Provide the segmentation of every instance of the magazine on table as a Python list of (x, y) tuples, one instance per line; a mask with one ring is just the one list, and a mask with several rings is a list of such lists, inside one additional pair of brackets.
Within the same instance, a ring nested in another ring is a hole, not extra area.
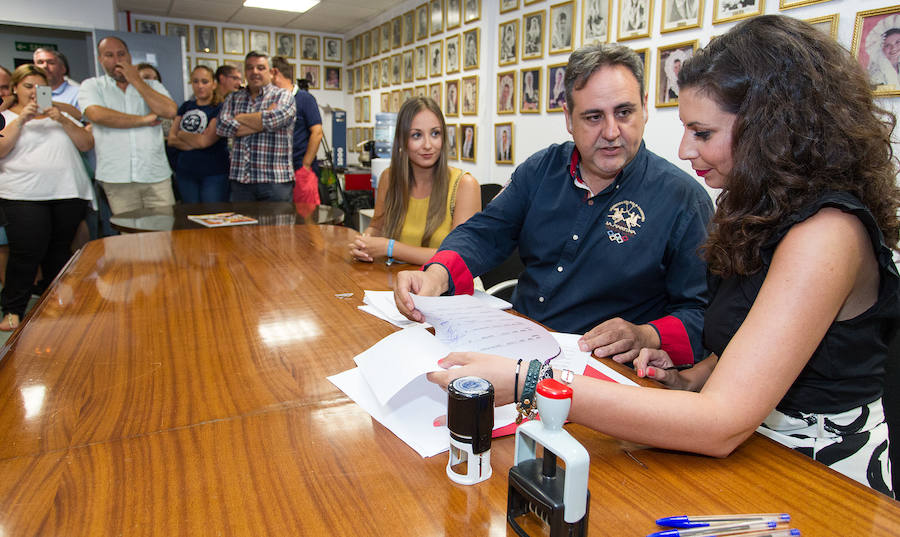
[(257, 219), (234, 212), (224, 212), (220, 213), (197, 215), (190, 215), (186, 218), (207, 227), (217, 227), (254, 224), (258, 223)]

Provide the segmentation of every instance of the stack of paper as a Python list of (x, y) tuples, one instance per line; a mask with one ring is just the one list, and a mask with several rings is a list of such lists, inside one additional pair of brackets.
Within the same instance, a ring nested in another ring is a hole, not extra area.
[[(406, 318), (397, 309), (392, 291), (378, 291), (366, 290), (363, 300), (365, 305), (357, 307), (361, 310), (402, 328), (413, 326), (431, 327), (426, 323), (417, 323)], [(504, 300), (481, 291), (476, 290), (473, 296), (483, 304), (495, 309), (502, 310), (512, 308), (512, 304)]]

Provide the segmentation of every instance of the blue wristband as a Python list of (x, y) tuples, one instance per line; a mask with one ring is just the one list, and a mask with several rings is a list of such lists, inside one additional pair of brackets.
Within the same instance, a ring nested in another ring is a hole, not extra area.
[(394, 239), (390, 239), (388, 243), (387, 252), (387, 258), (388, 258), (386, 262), (387, 265), (391, 265), (393, 262), (393, 252), (395, 241)]

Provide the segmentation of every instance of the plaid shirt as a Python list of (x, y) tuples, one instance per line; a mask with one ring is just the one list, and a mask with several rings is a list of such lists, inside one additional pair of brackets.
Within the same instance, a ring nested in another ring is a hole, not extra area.
[[(247, 89), (241, 89), (230, 94), (224, 102), (218, 117), (216, 132), (220, 137), (233, 137), (240, 124), (234, 118), (236, 114), (261, 112), (263, 131), (246, 136), (234, 138), (233, 150), (229, 174), (229, 179), (242, 183), (280, 183), (293, 181), (292, 150), (292, 139), (296, 110), (295, 102), (290, 92), (268, 84), (262, 88), (257, 98), (253, 99)], [(275, 103), (275, 109), (268, 110)]]

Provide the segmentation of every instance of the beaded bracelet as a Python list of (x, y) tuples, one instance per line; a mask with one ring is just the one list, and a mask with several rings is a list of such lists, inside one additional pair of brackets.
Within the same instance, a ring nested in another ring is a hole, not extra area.
[(530, 360), (526, 378), (522, 393), (522, 400), (516, 405), (517, 414), (516, 421), (517, 425), (526, 419), (530, 419), (534, 417), (536, 405), (535, 394), (536, 387), (538, 382), (542, 363), (538, 360)]

